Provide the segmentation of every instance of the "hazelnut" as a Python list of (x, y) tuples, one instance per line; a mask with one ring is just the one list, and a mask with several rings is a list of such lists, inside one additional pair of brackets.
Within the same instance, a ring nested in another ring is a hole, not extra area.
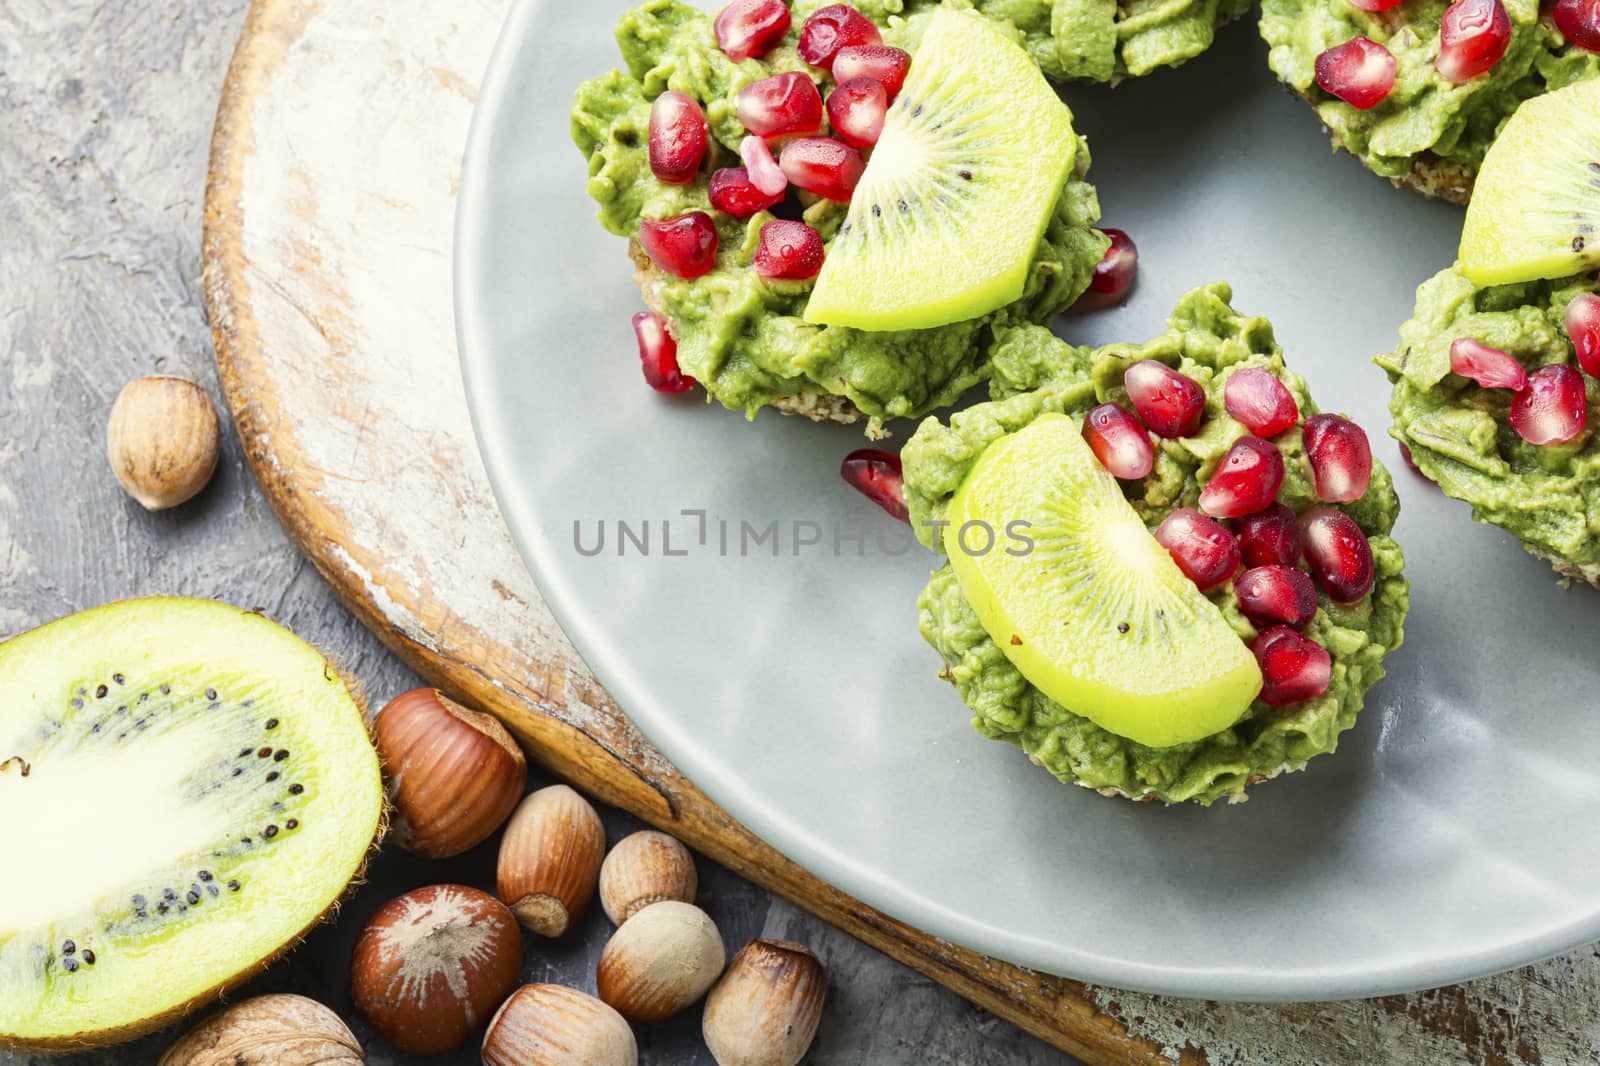
[(669, 900), (643, 908), (617, 930), (603, 949), (597, 968), (598, 997), (613, 1007), (624, 1017), (635, 1022), (653, 1022), (669, 1017), (696, 1001), (710, 988), (722, 971), (727, 956), (718, 929), (706, 913), (691, 904)]
[(361, 1045), (336, 1013), (320, 1003), (298, 995), (274, 994), (246, 999), (212, 1016), (169, 1047), (157, 1066), (352, 1066), (366, 1062)]
[(351, 993), (358, 1010), (381, 1036), (402, 1051), (418, 1054), (438, 1053), (458, 1047), (504, 1000), (517, 984), (522, 958), (521, 934), (511, 913), (490, 895), (469, 887), (447, 884), (414, 890), (382, 906), (364, 929), (356, 943), (351, 968)]
[(481, 1057), (484, 1066), (567, 1066), (576, 1062), (588, 1066), (637, 1066), (638, 1058), (636, 1040), (626, 1020), (611, 1007), (589, 995), (567, 987), (550, 984), (527, 984), (512, 995), (491, 1021), (483, 1041)]
[(820, 1023), (825, 989), (825, 976), (820, 962), (806, 947), (789, 941), (755, 940), (741, 949), (707, 999), (702, 1022), (702, 1036), (719, 1066), (795, 1066), (810, 1047)]
[(582, 796), (564, 784), (538, 790), (525, 798), (513, 814), (502, 838), (497, 870), (497, 893), (525, 927), (545, 937), (561, 936), (580, 915), (594, 893), (605, 848), (604, 828), (596, 811)]
[(176, 507), (198, 494), (212, 478), (220, 453), (220, 430), (217, 414), (207, 393), (196, 383), (173, 375), (136, 378), (122, 389), (113, 406), (107, 429), (107, 455), (120, 487), (150, 511)]
[(641, 831), (624, 838), (608, 854), (600, 870), (599, 888), (602, 905), (609, 918), (619, 926), (640, 909), (653, 903), (669, 900), (693, 903), (697, 892), (697, 876), (693, 858), (683, 844), (669, 835), (655, 831)]
[(424, 858), (437, 859), (458, 855), (483, 842), (505, 822), (526, 790), (526, 758), (511, 736), (495, 718), (459, 705), (432, 688), (418, 688), (392, 699), (376, 717), (376, 744), (384, 764), (389, 797), (396, 810), (395, 834), (399, 845)]

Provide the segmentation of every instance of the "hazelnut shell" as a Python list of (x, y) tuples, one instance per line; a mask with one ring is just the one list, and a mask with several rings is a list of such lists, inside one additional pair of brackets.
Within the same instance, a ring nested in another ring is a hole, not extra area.
[(198, 494), (212, 478), (220, 456), (220, 427), (216, 411), (207, 393), (193, 381), (173, 376), (154, 376), (135, 379), (124, 386), (113, 405), (107, 428), (107, 456), (115, 477), (123, 489), (149, 511), (176, 507)]
[(297, 995), (273, 994), (246, 999), (217, 1013), (170, 1046), (159, 1061), (159, 1066), (353, 1066), (366, 1062), (361, 1045), (335, 1011), (311, 999)]
[(697, 893), (698, 881), (693, 857), (682, 843), (667, 834), (651, 830), (633, 833), (615, 845), (605, 859), (600, 870), (599, 889), (603, 908), (614, 924), (621, 925), (640, 909), (654, 903), (670, 899), (693, 904)]
[(565, 1066), (577, 1062), (588, 1066), (638, 1066), (637, 1042), (627, 1021), (611, 1007), (589, 995), (567, 987), (550, 984), (527, 984), (512, 995), (490, 1022), (481, 1048), (483, 1066)]
[(690, 904), (668, 900), (643, 908), (618, 928), (604, 948), (597, 967), (598, 996), (632, 1022), (657, 1022), (686, 1008), (707, 992), (723, 969), (726, 960), (725, 949), (716, 926), (705, 912)]
[(702, 1035), (719, 1066), (794, 1066), (802, 1059), (814, 1039), (821, 1018), (826, 982), (821, 964), (808, 948), (790, 941), (756, 940), (742, 948), (707, 998), (702, 1023)]
[(560, 936), (578, 919), (594, 894), (605, 849), (604, 828), (596, 811), (583, 797), (566, 785), (554, 785), (529, 794), (514, 811), (502, 839), (497, 869), (497, 894), (527, 929), (547, 937)]

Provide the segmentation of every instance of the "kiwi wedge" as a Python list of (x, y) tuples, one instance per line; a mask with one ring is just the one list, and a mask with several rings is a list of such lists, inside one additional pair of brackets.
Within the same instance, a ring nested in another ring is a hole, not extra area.
[[(1214, 603), (1199, 592), (1145, 527), (1112, 476), (1097, 461), (1073, 418), (1046, 413), (1021, 430), (990, 443), (953, 497), (946, 518), (944, 546), (961, 589), (988, 634), (1029, 682), (1060, 704), (1116, 734), (1156, 749), (1197, 741), (1234, 725), (1248, 710), (1263, 685), (1255, 658)], [(1015, 522), (1027, 522), (1032, 549), (991, 543), (987, 531), (1013, 530)]]
[(1481, 287), (1567, 277), (1600, 268), (1600, 81), (1587, 80), (1527, 101), (1512, 115), (1485, 157), (1467, 212), (1459, 253), (1462, 273)]
[(0, 1010), (0, 1046), (41, 1052), (104, 1046), (146, 1033), (250, 976), (292, 946), (334, 906), (361, 871), (383, 824), (385, 807), (378, 760), (357, 700), (324, 656), (283, 628), (253, 613), (209, 601), (156, 598), (117, 603), (65, 618), (0, 644)]
[(891, 107), (882, 132), (805, 308), (806, 321), (873, 331), (926, 329), (979, 317), (1022, 298), (1033, 257), (1073, 164), (1077, 142), (1070, 112), (1024, 50), (978, 14), (942, 7), (932, 18), (917, 49), (905, 85)]

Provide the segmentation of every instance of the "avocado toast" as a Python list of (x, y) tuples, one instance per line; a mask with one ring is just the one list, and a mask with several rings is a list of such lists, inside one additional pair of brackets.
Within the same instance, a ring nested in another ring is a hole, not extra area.
[[(1317, 415), (1303, 380), (1285, 368), (1269, 322), (1234, 311), (1228, 286), (1215, 283), (1181, 299), (1166, 333), (1143, 346), (1072, 347), (1040, 327), (1003, 330), (993, 356), (992, 399), (941, 422), (928, 418), (902, 451), (905, 497), (918, 538), (949, 556), (919, 597), (919, 624), (984, 735), (1014, 743), (1061, 780), (1138, 800), (1238, 802), (1249, 784), (1300, 768), (1313, 756), (1332, 751), (1401, 640), (1409, 600), (1401, 550), (1389, 535), (1399, 509), (1388, 472), (1370, 457), (1363, 433), (1339, 416)], [(1004, 530), (986, 553), (977, 528)]]
[[(648, 378), (678, 392), (692, 377), (723, 405), (753, 415), (764, 405), (835, 422), (867, 418), (869, 435), (881, 435), (883, 422), (948, 404), (988, 374), (985, 353), (998, 327), (1049, 320), (1081, 296), (1110, 242), (1092, 227), (1099, 215), (1086, 144), (1072, 131), (1070, 114), (1012, 38), (971, 11), (941, 10), (882, 31), (853, 9), (831, 4), (802, 18), (770, 0), (738, 0), (714, 19), (679, 0), (649, 0), (624, 16), (616, 31), (626, 65), (579, 88), (571, 131), (589, 163), (588, 189), (608, 230), (628, 238), (651, 319), (637, 323)], [(865, 289), (847, 282), (885, 264)], [(877, 299), (881, 310), (852, 306)]]

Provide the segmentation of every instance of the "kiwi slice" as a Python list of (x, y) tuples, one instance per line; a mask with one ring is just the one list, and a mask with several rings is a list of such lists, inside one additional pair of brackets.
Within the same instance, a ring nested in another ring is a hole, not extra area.
[(208, 601), (156, 598), (118, 603), (72, 616), (0, 643), (0, 1046), (45, 1052), (101, 1046), (140, 1035), (250, 976), (294, 944), (329, 911), (360, 872), (383, 823), (384, 803), (378, 760), (356, 699), (321, 653), (257, 614)]
[(902, 90), (889, 110), (884, 129), (852, 198), (847, 218), (831, 245), (805, 311), (806, 321), (876, 331), (923, 329), (979, 317), (1021, 298), (1033, 258), (1077, 153), (1071, 114), (1023, 49), (976, 13), (940, 8), (927, 27)]
[(1600, 81), (1588, 80), (1526, 101), (1510, 118), (1484, 159), (1467, 212), (1459, 253), (1462, 272), (1479, 287), (1566, 277), (1600, 268)]
[[(1228, 728), (1244, 715), (1263, 686), (1255, 658), (1214, 603), (1202, 595), (1143, 524), (1112, 476), (1101, 467), (1071, 417), (1048, 413), (987, 447), (952, 499), (944, 545), (962, 591), (987, 632), (1028, 681), (1064, 707), (1121, 736), (1155, 749), (1195, 741)], [(989, 530), (1000, 534), (1019, 521), (1030, 524), (1031, 551), (1001, 534), (988, 551)]]

